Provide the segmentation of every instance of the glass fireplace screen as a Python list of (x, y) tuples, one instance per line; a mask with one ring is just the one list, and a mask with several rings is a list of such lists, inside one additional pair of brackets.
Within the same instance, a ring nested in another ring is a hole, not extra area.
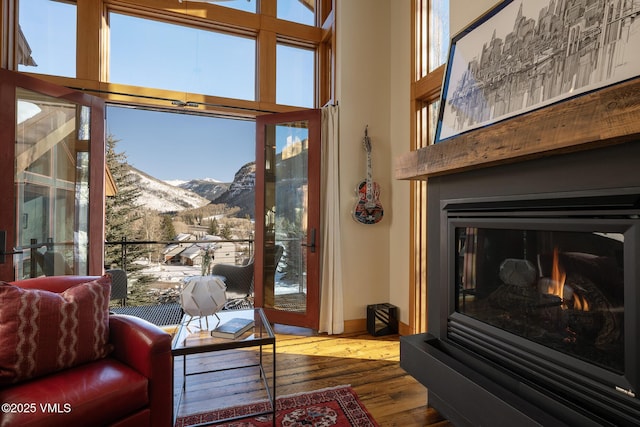
[(506, 229), (475, 227), (455, 227), (456, 311), (534, 342), (616, 372), (624, 373), (624, 234), (609, 232), (555, 231), (528, 229)]

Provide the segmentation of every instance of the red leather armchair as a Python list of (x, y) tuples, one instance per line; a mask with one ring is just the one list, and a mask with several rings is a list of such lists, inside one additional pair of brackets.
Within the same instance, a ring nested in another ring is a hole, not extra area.
[[(119, 426), (139, 426), (168, 427), (172, 425), (173, 395), (173, 360), (171, 354), (171, 336), (159, 328), (139, 318), (123, 315), (109, 315), (109, 340), (113, 350), (106, 357), (53, 373), (15, 384), (0, 386), (0, 402), (3, 406), (0, 415), (0, 427), (13, 426)], [(12, 284), (23, 288), (42, 289), (59, 293), (74, 285), (97, 279), (96, 277), (80, 276), (53, 276), (23, 280)]]

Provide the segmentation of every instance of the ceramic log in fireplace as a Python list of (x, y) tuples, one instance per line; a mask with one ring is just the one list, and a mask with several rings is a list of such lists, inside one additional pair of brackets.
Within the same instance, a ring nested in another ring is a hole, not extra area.
[(577, 425), (638, 425), (640, 421), (640, 347), (638, 343), (640, 327), (640, 142), (628, 143), (428, 178), (428, 333), (401, 338), (401, 366), (428, 387), (429, 403), (457, 425)]

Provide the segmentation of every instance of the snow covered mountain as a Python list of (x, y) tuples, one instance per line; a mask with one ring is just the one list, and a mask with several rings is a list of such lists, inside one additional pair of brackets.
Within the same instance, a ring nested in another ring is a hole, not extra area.
[(191, 191), (171, 185), (163, 181), (157, 179), (135, 168), (130, 167), (132, 173), (141, 191), (137, 201), (138, 205), (161, 212), (175, 212), (187, 209), (201, 207), (210, 203), (210, 200)]
[(213, 203), (222, 203), (226, 204), (230, 207), (237, 207), (241, 209), (235, 216), (242, 217), (247, 215), (251, 218), (255, 218), (255, 179), (256, 167), (255, 162), (251, 162), (242, 166), (234, 176), (234, 181), (229, 185), (228, 190), (215, 199)]
[(203, 179), (195, 179), (185, 182), (184, 181), (176, 185), (176, 186), (193, 192), (214, 202), (218, 197), (226, 192), (232, 184), (228, 183), (224, 183), (210, 178), (205, 178)]
[(133, 167), (129, 166), (141, 193), (138, 199), (138, 205), (161, 212), (177, 212), (188, 209), (201, 207), (210, 203), (221, 204), (227, 204), (230, 208), (235, 207), (241, 208), (235, 215), (254, 217), (255, 203), (255, 162), (251, 162), (241, 167), (235, 175), (233, 183), (223, 183), (210, 178), (200, 179), (195, 179), (188, 181), (161, 181)]

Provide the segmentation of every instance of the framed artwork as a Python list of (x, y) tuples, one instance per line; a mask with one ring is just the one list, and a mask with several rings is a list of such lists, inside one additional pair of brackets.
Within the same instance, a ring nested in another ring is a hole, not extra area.
[(640, 56), (636, 53), (640, 42), (640, 0), (621, 1), (617, 0), (507, 0), (501, 2), (458, 34), (452, 38), (442, 92), (434, 143), (441, 142), (467, 132), (607, 86), (636, 77), (640, 74)]

